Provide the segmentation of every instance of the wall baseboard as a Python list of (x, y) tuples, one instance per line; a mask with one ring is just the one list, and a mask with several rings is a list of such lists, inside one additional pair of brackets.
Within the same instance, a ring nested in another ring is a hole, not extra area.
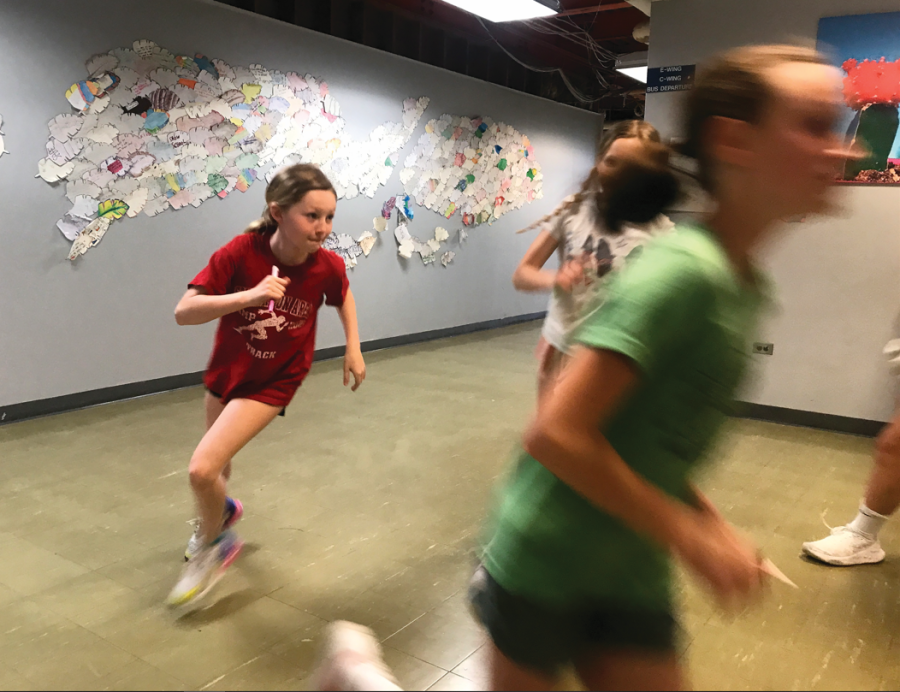
[(736, 417), (758, 420), (786, 425), (804, 427), (869, 437), (876, 437), (887, 423), (877, 421), (779, 407), (747, 402), (738, 402)]
[[(198, 385), (202, 384), (203, 371), (154, 379), (4, 406), (0, 406), (0, 425), (36, 418)], [(886, 426), (884, 422), (784, 408), (748, 402), (737, 402), (736, 417), (870, 437), (874, 437)], [(362, 351), (368, 352), (479, 332), (543, 319), (546, 313), (541, 312), (368, 341), (362, 344)], [(316, 350), (314, 361), (329, 360), (343, 356), (344, 346)]]
[[(203, 371), (136, 382), (4, 406), (0, 406), (0, 425), (110, 403), (202, 384)], [(362, 351), (367, 352), (473, 333), (543, 319), (545, 311), (411, 334), (368, 341), (362, 344)], [(343, 356), (344, 346), (316, 350), (314, 361), (327, 360)]]

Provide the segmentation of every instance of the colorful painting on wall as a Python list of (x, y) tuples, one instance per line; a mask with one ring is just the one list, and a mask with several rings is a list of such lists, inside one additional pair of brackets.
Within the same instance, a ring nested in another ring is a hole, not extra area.
[(818, 24), (818, 48), (832, 58), (844, 70), (844, 95), (846, 106), (846, 117), (843, 123), (848, 139), (862, 145), (867, 152), (867, 156), (858, 161), (847, 162), (842, 178), (848, 181), (872, 183), (900, 184), (900, 69), (900, 12), (883, 13), (822, 18)]

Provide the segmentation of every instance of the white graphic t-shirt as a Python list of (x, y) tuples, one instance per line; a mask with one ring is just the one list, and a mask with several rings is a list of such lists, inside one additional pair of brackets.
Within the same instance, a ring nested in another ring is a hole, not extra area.
[[(571, 294), (554, 287), (542, 331), (543, 338), (558, 351), (568, 352), (568, 337), (582, 321), (589, 303), (594, 307), (603, 301), (603, 288), (610, 272), (621, 267), (628, 258), (637, 255), (644, 244), (656, 234), (673, 229), (674, 225), (668, 217), (661, 215), (648, 224), (642, 226), (624, 225), (620, 233), (612, 233), (606, 227), (593, 197), (588, 196), (578, 205), (550, 220), (544, 229), (558, 241), (558, 254), (560, 266), (571, 260), (580, 259), (584, 266), (585, 282), (575, 286)], [(574, 197), (568, 197), (562, 204), (568, 203)]]

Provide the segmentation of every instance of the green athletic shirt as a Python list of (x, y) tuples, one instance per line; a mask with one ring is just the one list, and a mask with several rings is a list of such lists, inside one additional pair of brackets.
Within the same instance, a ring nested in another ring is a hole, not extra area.
[[(577, 343), (624, 354), (638, 366), (641, 380), (636, 388), (605, 427), (604, 435), (625, 462), (636, 472), (668, 494), (683, 500), (688, 499), (689, 477), (713, 441), (729, 411), (749, 353), (748, 337), (753, 333), (764, 292), (761, 276), (749, 282), (738, 275), (714, 234), (700, 226), (685, 225), (648, 243), (642, 254), (612, 277), (604, 304), (589, 315), (574, 338)], [(639, 535), (577, 493), (524, 451), (520, 451), (497, 495), (483, 557), (488, 572), (507, 591), (554, 608), (588, 607), (661, 611), (670, 611), (670, 561), (667, 551)]]

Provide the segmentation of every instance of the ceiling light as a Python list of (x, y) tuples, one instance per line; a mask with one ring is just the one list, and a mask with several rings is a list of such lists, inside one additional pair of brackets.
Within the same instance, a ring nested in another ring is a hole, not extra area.
[(443, 0), (447, 3), (471, 13), (482, 17), (492, 22), (501, 22), (525, 20), (555, 15), (556, 11), (536, 0)]
[(641, 67), (621, 67), (617, 68), (617, 71), (639, 82), (646, 84), (647, 78), (648, 68), (645, 66)]

